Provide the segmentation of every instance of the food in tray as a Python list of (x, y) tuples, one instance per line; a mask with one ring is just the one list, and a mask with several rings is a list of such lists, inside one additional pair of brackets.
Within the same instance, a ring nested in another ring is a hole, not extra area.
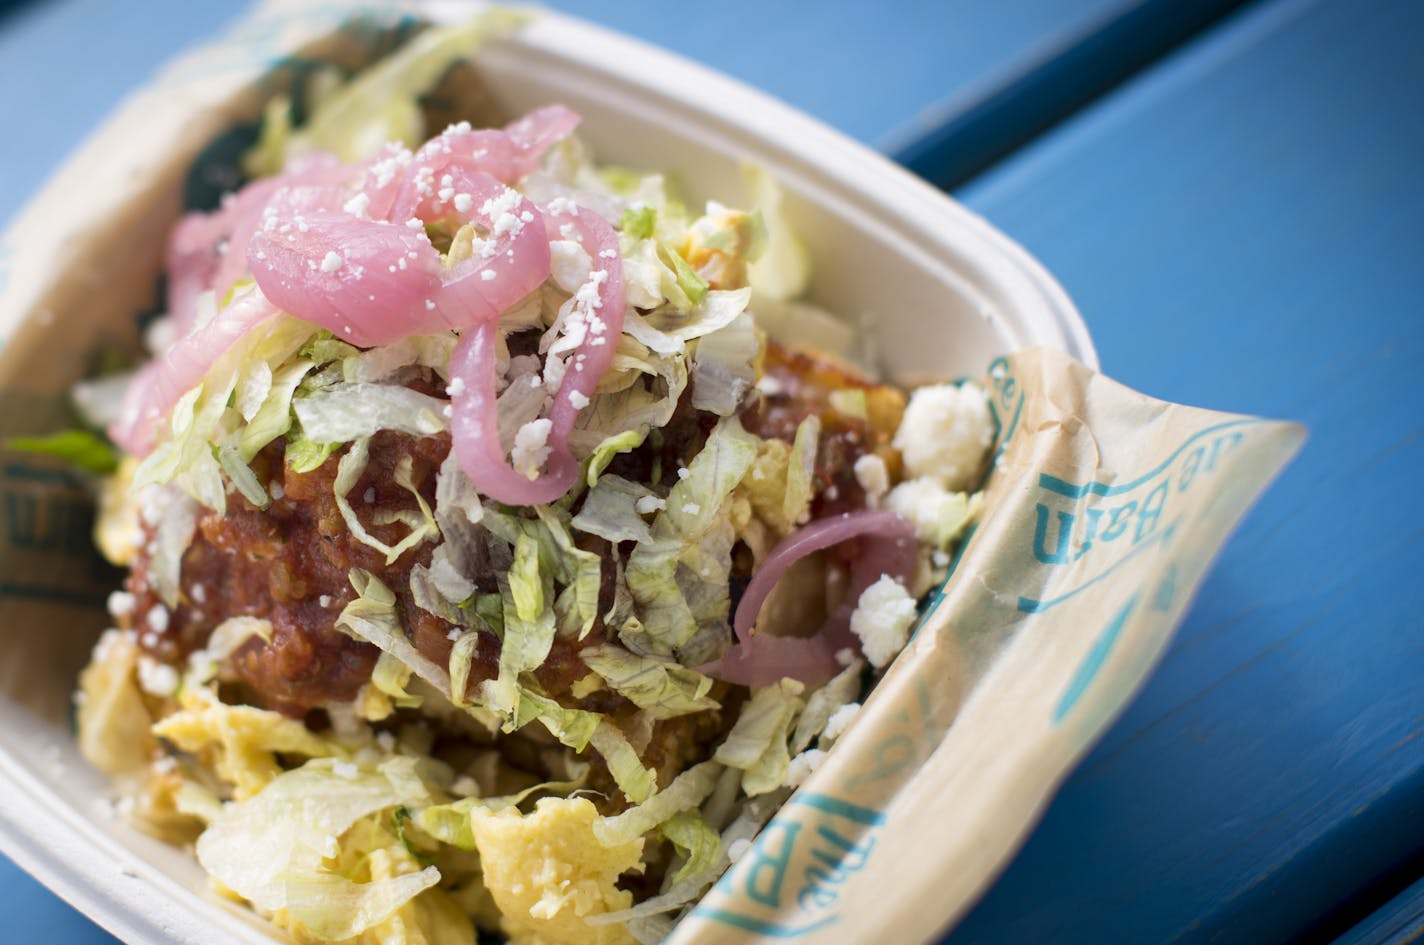
[(318, 74), (304, 121), (277, 99), (245, 164), (252, 178), (210, 211), (188, 213), (171, 232), (165, 316), (147, 330), (154, 356), (129, 376), (86, 383), (78, 397), (121, 450), (96, 527), (102, 551), (129, 574), (110, 600), (112, 619), (79, 683), (79, 739), (87, 757), (114, 777), (125, 809), (150, 831), (193, 849), (215, 885), (303, 941), (470, 942), (475, 926), (530, 943), (656, 942), (720, 875), (851, 724), (864, 694), (909, 640), (920, 597), (944, 575), (956, 543), (975, 516), (995, 430), (984, 393), (972, 384), (935, 384), (908, 393), (817, 347), (818, 333), (847, 329), (802, 300), (807, 264), (769, 181), (750, 171), (756, 205), (684, 207), (663, 174), (600, 166), (577, 139), (578, 114), (552, 103), (499, 128), (427, 127), (421, 97), (483, 30), (467, 26), (430, 29), (353, 80)]

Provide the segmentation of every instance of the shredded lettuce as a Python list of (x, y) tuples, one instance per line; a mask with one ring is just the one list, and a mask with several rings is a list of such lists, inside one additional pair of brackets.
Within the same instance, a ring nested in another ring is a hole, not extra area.
[(600, 478), (587, 494), (579, 513), (571, 522), (572, 528), (615, 542), (629, 541), (640, 542), (652, 542), (652, 533), (638, 508), (638, 502), (657, 498), (655, 494), (644, 486), (617, 476), (608, 475)]
[(248, 419), (239, 436), (240, 453), (244, 462), (250, 462), (263, 448), (276, 439), (288, 433), (292, 426), (292, 399), (298, 387), (315, 365), (306, 359), (299, 359), (282, 366), (274, 373), (262, 399)]
[[(699, 617), (704, 618), (704, 626), (721, 624), (717, 632), (726, 632), (728, 574), (730, 570), (730, 541), (716, 543), (725, 554), (710, 554), (702, 544), (717, 526), (727, 527), (722, 508), (757, 456), (759, 438), (746, 432), (734, 416), (722, 419), (667, 496), (665, 509), (658, 514), (652, 525), (653, 542), (636, 545), (627, 562), (626, 580), (644, 630), (632, 638), (625, 632), (623, 641), (639, 652), (672, 656), (699, 632)], [(704, 599), (696, 615), (678, 579), (680, 560), (684, 555), (697, 562), (697, 569), (681, 583), (706, 586), (698, 589)]]
[(288, 441), (285, 451), (285, 462), (295, 473), (306, 473), (320, 467), (342, 444), (334, 442), (328, 443), (316, 443), (303, 436), (299, 435)]
[(657, 220), (657, 209), (651, 206), (644, 205), (627, 209), (620, 220), (620, 232), (631, 239), (639, 240), (653, 238)]
[(189, 496), (175, 489), (170, 488), (150, 495), (148, 501), (160, 515), (152, 547), (150, 571), (155, 589), (166, 606), (176, 608), (180, 602), (180, 583), (182, 560), (196, 529), (199, 510), (198, 503)]
[(674, 884), (705, 878), (710, 882), (712, 875), (718, 868), (724, 853), (720, 836), (699, 812), (692, 810), (684, 810), (674, 815), (658, 827), (659, 831), (684, 857), (684, 864), (671, 876)]
[(797, 721), (790, 743), (789, 749), (792, 754), (798, 754), (807, 749), (825, 729), (832, 716), (842, 707), (857, 700), (862, 688), (862, 675), (865, 668), (865, 661), (857, 659), (834, 677), (812, 692), (806, 699), (805, 707)]
[(368, 437), (381, 430), (392, 430), (416, 436), (431, 436), (446, 429), (443, 411), (447, 402), (399, 385), (360, 382), (340, 385), (295, 399), (292, 405), (306, 438), (315, 443), (344, 443)]
[(216, 881), (249, 901), (268, 916), (284, 909), (298, 930), (322, 941), (347, 939), (380, 922), (413, 897), (438, 882), (440, 874), (434, 867), (390, 879), (359, 883), (324, 867), (325, 857), (340, 850), (340, 838), (361, 818), (395, 807), (425, 805), (431, 799), (415, 770), (415, 758), (395, 757), (373, 769), (319, 758), (281, 775), (249, 799), (226, 804), (196, 842), (198, 861)]
[[(215, 362), (201, 382), (181, 396), (168, 418), (171, 437), (158, 445), (135, 471), (134, 489), (153, 483), (175, 483), (204, 506), (220, 513), (226, 512), (227, 481), (231, 481), (254, 505), (267, 502), (254, 475), (239, 468), (269, 441), (279, 435), (285, 421), (279, 416), (289, 374), (281, 368), (319, 331), (313, 325), (280, 315), (242, 337)], [(244, 444), (243, 436), (251, 424), (243, 418), (249, 413), (257, 428)]]
[(657, 789), (656, 772), (643, 764), (638, 752), (621, 729), (608, 719), (601, 719), (590, 735), (590, 744), (603, 758), (617, 786), (629, 800), (636, 804), (644, 803)]
[(550, 651), (556, 631), (556, 619), (553, 607), (553, 574), (540, 568), (540, 549), (538, 540), (528, 532), (522, 532), (516, 537), (514, 562), (508, 573), (500, 579), (501, 592), (504, 597), (504, 633), (500, 652), (498, 677), (486, 691), (486, 702), (498, 712), (513, 713), (517, 712), (519, 696), (518, 680), (521, 675), (540, 666)]
[[(274, 129), (251, 156), (247, 168), (255, 174), (276, 174), (293, 155), (317, 151), (331, 152), (348, 162), (371, 157), (392, 140), (416, 147), (426, 134), (418, 99), (433, 89), (451, 66), (468, 57), (486, 40), (507, 33), (522, 23), (527, 16), (498, 6), (466, 23), (424, 30), (390, 55), (369, 66), (321, 102), (300, 131)], [(268, 116), (279, 124), (287, 119), (283, 112)]]
[(597, 713), (576, 709), (568, 709), (532, 687), (525, 685), (520, 687), (517, 713), (505, 726), (505, 731), (514, 731), (533, 721), (538, 720), (556, 738), (564, 745), (576, 751), (583, 751), (588, 745), (595, 731), (604, 720)]
[(399, 708), (418, 707), (423, 700), (418, 696), (410, 694), (407, 690), (412, 674), (411, 668), (389, 653), (383, 652), (378, 659), (371, 676), (371, 684), (378, 690), (390, 698), (391, 702)]
[(267, 490), (252, 470), (244, 461), (235, 447), (226, 445), (218, 449), (218, 459), (222, 470), (226, 473), (234, 488), (250, 503), (260, 509), (266, 509), (272, 501)]
[(450, 694), (450, 679), (445, 670), (425, 657), (408, 639), (396, 613), (396, 598), (389, 588), (373, 575), (359, 568), (350, 570), (349, 579), (358, 597), (345, 606), (335, 622), (336, 628), (374, 645), (409, 668), (443, 694)]
[(453, 705), (464, 708), (468, 705), (466, 694), (469, 686), (469, 680), (474, 658), (478, 650), (480, 639), (479, 633), (466, 631), (457, 638), (450, 654), (449, 661), (450, 687), (450, 699)]
[(639, 429), (631, 429), (604, 439), (592, 452), (589, 458), (586, 477), (587, 485), (591, 487), (596, 485), (600, 477), (616, 455), (632, 450), (642, 445), (648, 434), (648, 428)]
[(617, 646), (603, 645), (582, 650), (580, 656), (586, 665), (605, 680), (609, 688), (624, 696), (654, 719), (665, 719), (717, 708), (720, 704), (709, 696), (713, 680), (670, 659), (648, 656), (643, 658)]
[(738, 487), (737, 494), (748, 501), (755, 516), (779, 538), (790, 533), (808, 514), (813, 495), (815, 462), (819, 442), (820, 420), (813, 413), (802, 421), (790, 446), (780, 439), (766, 439), (759, 442), (757, 455), (751, 470)]
[(717, 761), (704, 761), (680, 773), (668, 787), (633, 807), (615, 816), (604, 818), (594, 824), (594, 832), (600, 842), (607, 846), (614, 846), (631, 841), (656, 828), (678, 813), (694, 809), (712, 793), (723, 767)]
[(517, 806), (535, 794), (564, 795), (581, 787), (584, 782), (584, 777), (567, 781), (552, 781), (536, 784), (514, 794), (485, 797), (471, 796), (446, 804), (429, 806), (415, 812), (412, 819), (415, 825), (433, 838), (462, 850), (471, 851), (476, 850), (474, 836), (470, 823), (472, 811), (477, 807), (483, 811), (495, 812)]
[(672, 281), (670, 285), (664, 277), (661, 287), (664, 295), (676, 306), (683, 309), (695, 307), (708, 296), (709, 283), (697, 273), (680, 254), (664, 246), (659, 246), (659, 256), (662, 262), (671, 269)]
[(733, 414), (740, 406), (744, 397), (756, 380), (755, 362), (761, 350), (761, 340), (754, 321), (749, 313), (743, 312), (725, 327), (708, 334), (697, 343), (691, 372), (693, 407), (725, 417)]
[(357, 515), (349, 499), (349, 495), (359, 481), (369, 462), (369, 439), (355, 440), (339, 462), (333, 486), (334, 498), (343, 519), (354, 538), (385, 555), (387, 564), (393, 563), (405, 552), (434, 537), (439, 533), (432, 511), (411, 480), (411, 461), (409, 456), (405, 456), (395, 471), (394, 480), (413, 495), (419, 512), (404, 522), (409, 528), (407, 535), (394, 545), (389, 545), (370, 533)]
[(298, 874), (285, 881), (285, 923), (293, 924), (302, 932), (324, 942), (344, 942), (385, 921), (404, 905), (440, 881), (440, 871), (431, 865), (419, 871), (366, 882), (355, 882), (342, 876), (329, 873)]
[(788, 736), (797, 716), (803, 708), (802, 683), (789, 679), (784, 679), (776, 684), (755, 689), (730, 732), (713, 755), (719, 763), (743, 770), (742, 789), (751, 798), (785, 785), (791, 757), (788, 747)]

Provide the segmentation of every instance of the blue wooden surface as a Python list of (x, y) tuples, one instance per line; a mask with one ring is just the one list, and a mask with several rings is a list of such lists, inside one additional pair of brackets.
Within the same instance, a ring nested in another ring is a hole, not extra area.
[(1338, 940), (1337, 945), (1415, 945), (1424, 940), (1424, 879), (1420, 879)]
[[(1155, 679), (1066, 787), (1024, 854), (950, 942), (1285, 942), (1372, 885), (1424, 842), (1424, 648), (1420, 617), (1424, 532), (1405, 487), (1424, 455), (1419, 365), (1424, 135), (1418, 106), (1424, 75), (1408, 58), (1424, 24), (1424, 7), (1411, 0), (1259, 3), (966, 187), (959, 195), (1026, 243), (1065, 282), (1089, 320), (1109, 374), (1161, 397), (1306, 420), (1313, 440), (1232, 543)], [(1052, 78), (1081, 82), (1081, 68), (1120, 75), (1142, 28), (1121, 26), (1149, 6), (1192, 21), (1159, 0), (961, 0), (883, 4), (833, 0), (811, 17), (801, 8), (737, 0), (693, 9), (641, 0), (621, 4), (565, 1), (553, 5), (670, 47), (763, 87), (862, 139), (893, 148), (934, 174), (977, 147), (986, 128), (1008, 139), (1077, 104)], [(229, 19), (237, 3), (147, 0), (138, 26), (133, 5), (93, 0), (32, 1), (0, 15), (0, 221), (9, 216), (55, 162), (160, 60)], [(1, 860), (0, 899), (19, 941), (112, 941)], [(49, 81), (54, 63), (90, 62)]]
[(1416, 489), (1424, 454), (1424, 162), (1423, 6), (1413, 0), (1289, 0), (1259, 5), (963, 190), (965, 201), (1017, 237), (1061, 279), (1085, 313), (1108, 375), (1171, 400), (1303, 420), (1312, 439), (1227, 547), (1166, 659), (1139, 698), (1067, 784), (1011, 869), (949, 940), (950, 944), (1039, 942), (1281, 943), (1350, 918), (1334, 913), (1424, 848), (1424, 526)]
[[(814, 7), (739, 0), (694, 5), (642, 0), (550, 0), (544, 5), (589, 19), (687, 55), (762, 88), (869, 143), (885, 138), (933, 105), (940, 121), (971, 102), (982, 88), (1013, 84), (1019, 72), (1039, 67), (1047, 51), (1061, 51), (1089, 37), (1138, 5), (1141, 0), (905, 0), (869, 5), (860, 0), (824, 0)], [(242, 0), (28, 0), (0, 10), (0, 147), (0, 221), (6, 221), (82, 136), (165, 59), (214, 32), (248, 5)], [(1189, 6), (1199, 0), (1168, 0)]]
[[(803, 8), (740, 0), (696, 7), (640, 0), (617, 3), (558, 0), (547, 5), (591, 19), (690, 56), (766, 90), (868, 142), (883, 140), (931, 108), (936, 122), (949, 119), (990, 90), (1016, 83), (1022, 75), (1090, 37), (1136, 7), (1136, 0), (912, 0), (868, 6), (858, 0), (833, 0), (819, 5), (813, 18)], [(103, 0), (0, 0), (0, 181), (0, 222), (9, 219), (47, 174), (118, 101), (169, 56), (218, 29), (245, 5), (234, 0), (145, 0), (141, 5)], [(106, 942), (113, 940), (0, 857), (0, 907), (16, 917), (25, 941)]]

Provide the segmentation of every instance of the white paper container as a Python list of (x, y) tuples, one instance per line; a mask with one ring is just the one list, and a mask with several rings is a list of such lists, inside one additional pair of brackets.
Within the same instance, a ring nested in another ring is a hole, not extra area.
[[(882, 367), (892, 376), (979, 374), (996, 355), (1033, 345), (1052, 346), (1096, 367), (1093, 345), (1073, 304), (1048, 274), (1018, 246), (952, 200), (863, 146), (756, 91), (683, 59), (569, 17), (548, 13), (511, 40), (489, 47), (476, 68), (507, 114), (559, 100), (585, 115), (581, 133), (602, 160), (675, 172), (694, 200), (720, 194), (734, 202), (743, 195), (736, 162), (751, 159), (783, 183), (793, 220), (812, 253), (816, 275), (811, 299), (839, 312), (868, 319), (876, 326)], [(9, 626), (0, 666), (0, 847), (26, 869), (111, 932), (131, 943), (214, 945), (270, 942), (275, 934), (265, 924), (207, 894), (203, 874), (189, 855), (132, 831), (109, 809), (107, 780), (80, 760), (72, 741), (70, 697), (98, 623), (74, 628), (57, 606), (54, 621)], [(154, 95), (147, 93), (120, 113), (68, 166), (50, 188), (92, 187), (100, 215), (134, 214), (134, 199), (151, 205), (133, 239), (145, 239), (176, 215), (182, 182), (150, 168), (163, 161), (183, 166), (204, 140), (175, 128), (167, 152), (124, 136)], [(114, 287), (96, 305), (114, 319), (147, 303), (159, 249), (140, 245), (95, 263), (89, 284)], [(15, 330), (7, 354), (31, 332), (56, 332), (79, 299), (52, 286), (21, 283), (10, 288), (6, 306), (55, 306)], [(253, 117), (244, 103), (225, 110), (218, 118), (167, 95), (156, 113), (163, 122), (183, 122), (187, 106), (195, 128)], [(59, 238), (64, 232), (36, 211), (49, 192), (16, 222), (8, 240), (25, 233), (28, 251), (55, 252), (30, 240), (37, 233)], [(85, 368), (76, 350), (72, 376), (35, 382), (35, 391), (71, 383)], [(112, 196), (117, 175), (137, 170), (137, 181), (123, 200)], [(471, 7), (451, 3), (430, 9), (436, 18), (468, 14)], [(91, 343), (97, 332), (70, 335), (76, 348)], [(27, 615), (45, 612), (27, 603)]]

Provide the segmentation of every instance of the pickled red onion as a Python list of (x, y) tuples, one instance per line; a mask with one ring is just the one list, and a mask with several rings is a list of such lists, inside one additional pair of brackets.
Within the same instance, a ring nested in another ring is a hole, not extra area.
[[(788, 676), (815, 685), (832, 676), (842, 667), (835, 654), (857, 644), (850, 630), (850, 618), (863, 591), (885, 574), (907, 584), (917, 568), (918, 546), (912, 524), (893, 512), (867, 510), (816, 521), (792, 533), (773, 548), (746, 588), (737, 609), (733, 626), (737, 642), (719, 661), (700, 667), (701, 671), (725, 681), (749, 686), (766, 685)], [(852, 539), (860, 540), (860, 552), (851, 563), (847, 598), (811, 638), (777, 637), (754, 631), (761, 608), (780, 579), (793, 564), (811, 554)]]
[(238, 296), (204, 325), (194, 328), (140, 370), (128, 389), (119, 418), (107, 431), (111, 439), (131, 455), (142, 457), (152, 449), (154, 427), (172, 408), (184, 393), (199, 383), (210, 368), (235, 342), (256, 326), (277, 314), (277, 310), (260, 291), (252, 289)]
[(253, 182), (227, 197), (219, 209), (211, 213), (191, 213), (182, 218), (170, 237), (167, 259), (169, 314), (179, 335), (184, 335), (192, 328), (198, 296), (212, 289), (222, 298), (247, 270), (246, 245), (260, 224), (267, 202), (279, 188), (296, 184), (318, 184), (331, 186), (350, 179), (354, 172), (342, 166), (331, 155), (315, 154), (302, 157), (280, 176)]
[(553, 425), (552, 436), (562, 443), (571, 431), (582, 405), (589, 402), (612, 362), (622, 330), (626, 308), (626, 299), (618, 234), (607, 221), (592, 211), (579, 212), (579, 207), (566, 204), (562, 206), (544, 208), (549, 239), (572, 239), (580, 244), (592, 262), (588, 283), (596, 292), (584, 305), (576, 305), (563, 328), (563, 336), (575, 345), (570, 369), (566, 370), (550, 414)]
[(491, 239), (472, 257), (446, 270), (421, 221), (438, 216), (442, 209), (413, 187), (396, 200), (396, 210), (406, 222), (367, 219), (346, 210), (318, 209), (303, 212), (297, 207), (320, 205), (314, 195), (300, 187), (276, 192), (267, 206), (274, 211), (248, 244), (248, 264), (259, 287), (281, 310), (325, 328), (361, 348), (389, 344), (407, 336), (464, 328), (496, 318), (504, 310), (537, 288), (549, 275), (549, 251), (535, 205), (486, 174), (458, 167), (462, 210), (456, 214), (463, 221), (478, 221), (491, 231)]
[[(305, 159), (276, 178), (253, 183), (231, 197), (217, 213), (185, 217), (170, 242), (170, 307), (184, 337), (137, 377), (114, 435), (135, 454), (152, 449), (152, 425), (245, 332), (278, 308), (364, 348), (391, 343), (409, 335), (461, 329), (463, 336), (452, 361), (452, 376), (464, 382), (452, 404), (457, 453), (474, 481), (493, 498), (520, 504), (551, 501), (567, 491), (578, 472), (567, 437), (612, 360), (625, 306), (617, 234), (605, 220), (571, 207), (545, 213), (507, 186), (535, 170), (545, 150), (574, 130), (581, 118), (566, 107), (553, 106), (532, 112), (501, 130), (454, 126), (413, 153), (392, 147), (364, 166), (342, 165), (325, 155)], [(494, 348), (499, 314), (540, 286), (549, 275), (549, 240), (574, 238), (593, 259), (590, 294), (577, 300), (562, 338), (574, 350), (549, 413), (551, 426), (544, 472), (532, 480), (514, 471), (502, 454), (494, 414)], [(477, 242), (473, 256), (446, 269), (425, 231), (425, 223), (450, 217), (481, 224), (489, 239)], [(226, 291), (249, 271), (258, 287), (199, 330), (192, 330), (198, 296), (206, 290)]]
[(492, 319), (464, 332), (451, 360), (452, 394), (452, 438), (458, 461), (479, 491), (501, 502), (514, 505), (549, 503), (565, 495), (578, 476), (578, 466), (567, 440), (582, 405), (587, 404), (611, 362), (622, 327), (626, 302), (616, 233), (606, 221), (592, 212), (579, 213), (577, 206), (544, 210), (548, 238), (571, 238), (580, 243), (593, 262), (587, 284), (593, 291), (576, 302), (566, 319), (564, 333), (574, 350), (549, 413), (551, 428), (544, 443), (549, 452), (540, 475), (531, 480), (514, 469), (507, 460), (498, 434), (495, 393), (495, 343), (498, 325)]
[(568, 136), (581, 123), (580, 115), (561, 105), (552, 105), (535, 110), (499, 129), (470, 129), (467, 125), (453, 126), (421, 147), (415, 156), (415, 163), (436, 167), (445, 159), (473, 162), (473, 167), (507, 184), (513, 184), (538, 169), (540, 160), (549, 147)]
[(461, 466), (479, 492), (506, 504), (517, 505), (549, 503), (566, 494), (578, 475), (578, 467), (564, 440), (561, 449), (553, 443), (541, 475), (531, 480), (514, 469), (506, 459), (498, 432), (495, 387), (497, 322), (490, 321), (470, 328), (463, 332), (450, 361), (452, 447)]

